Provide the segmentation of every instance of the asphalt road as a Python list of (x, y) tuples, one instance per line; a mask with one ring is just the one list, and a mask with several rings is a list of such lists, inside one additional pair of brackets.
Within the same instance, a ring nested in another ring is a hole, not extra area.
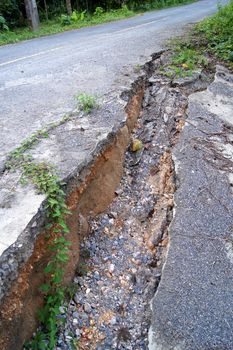
[[(189, 23), (198, 21), (216, 11), (218, 0), (202, 0), (186, 6), (151, 12), (128, 19), (89, 28), (82, 29), (5, 46), (0, 48), (0, 165), (4, 162), (6, 155), (28, 136), (48, 123), (58, 119), (75, 108), (76, 104), (74, 96), (81, 92), (89, 92), (100, 96), (105, 95), (117, 88), (121, 83), (121, 78), (126, 70), (138, 63), (142, 63), (149, 56), (162, 48), (166, 39), (181, 32), (182, 28)], [(222, 0), (223, 4), (228, 0)]]

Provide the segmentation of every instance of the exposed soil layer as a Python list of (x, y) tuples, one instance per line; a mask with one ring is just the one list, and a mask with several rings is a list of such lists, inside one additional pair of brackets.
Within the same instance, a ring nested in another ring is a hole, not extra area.
[[(82, 180), (80, 185), (80, 180), (74, 177), (68, 182), (67, 189), (67, 205), (72, 214), (68, 216), (67, 221), (70, 231), (67, 237), (72, 244), (70, 251), (70, 260), (66, 267), (64, 284), (69, 284), (72, 280), (79, 262), (80, 244), (80, 240), (89, 232), (88, 219), (90, 214), (95, 215), (103, 211), (111, 202), (114, 197), (115, 190), (119, 183), (122, 176), (124, 155), (130, 140), (129, 136), (130, 128), (125, 125), (118, 129), (118, 130), (102, 148), (98, 155), (90, 166), (86, 168), (81, 176)], [(36, 239), (33, 252), (26, 264), (22, 267), (16, 280), (12, 285), (3, 302), (0, 313), (0, 348), (8, 350), (20, 349), (28, 338), (30, 338), (38, 323), (37, 312), (43, 303), (43, 295), (40, 291), (40, 287), (45, 281), (44, 269), (50, 259), (50, 252), (48, 248), (49, 242), (48, 237), (53, 238), (53, 232), (47, 232), (43, 229)], [(143, 84), (135, 86), (134, 97), (129, 99), (128, 108), (128, 118), (133, 126), (141, 108), (143, 93)]]
[[(184, 124), (188, 96), (191, 92), (204, 89), (212, 78), (212, 72), (206, 72), (190, 79), (188, 84), (180, 80), (177, 84), (169, 78), (160, 74), (160, 66), (169, 59), (169, 53), (165, 53), (153, 62), (151, 76), (148, 81), (144, 97), (143, 109), (135, 129), (133, 130), (131, 144), (127, 151), (124, 164), (124, 174), (119, 186), (115, 193), (115, 198), (106, 211), (90, 221), (90, 228), (91, 234), (81, 243), (81, 264), (76, 274), (72, 288), (73, 298), (62, 308), (60, 317), (66, 319), (66, 324), (61, 329), (57, 344), (57, 349), (72, 349), (71, 343), (78, 344), (78, 349), (103, 350), (119, 349), (136, 350), (148, 349), (148, 331), (150, 324), (150, 302), (159, 284), (169, 244), (169, 237), (168, 230), (173, 214), (173, 196), (175, 191), (176, 183), (171, 151), (177, 140)], [(131, 146), (136, 140), (140, 140), (144, 146), (134, 153)]]

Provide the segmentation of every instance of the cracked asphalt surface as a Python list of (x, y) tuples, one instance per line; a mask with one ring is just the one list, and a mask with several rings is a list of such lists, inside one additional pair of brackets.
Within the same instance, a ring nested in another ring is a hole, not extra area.
[(152, 303), (152, 323), (150, 333), (150, 350), (221, 350), (233, 350), (233, 334), (232, 330), (233, 318), (233, 272), (232, 268), (233, 260), (232, 210), (233, 206), (232, 186), (233, 156), (231, 141), (233, 128), (232, 117), (233, 105), (232, 101), (233, 89), (233, 76), (228, 70), (221, 66), (217, 66), (214, 81), (207, 89), (190, 95), (187, 113), (187, 119), (179, 140), (172, 154), (176, 171), (176, 182), (177, 188), (174, 198), (174, 215), (169, 229), (170, 243), (166, 262), (163, 269), (161, 281)]
[[(188, 23), (198, 21), (216, 11), (218, 0), (202, 0), (189, 5), (151, 12), (128, 19), (88, 28), (81, 29), (1, 47), (0, 56), (0, 165), (4, 163), (7, 154), (33, 132), (41, 128), (48, 123), (59, 119), (66, 113), (74, 110), (76, 103), (74, 96), (83, 91), (101, 96), (107, 95), (121, 85), (121, 77), (126, 69), (136, 64), (143, 63), (149, 55), (160, 50), (166, 39), (181, 32), (182, 28)], [(227, 0), (222, 0), (225, 4)]]

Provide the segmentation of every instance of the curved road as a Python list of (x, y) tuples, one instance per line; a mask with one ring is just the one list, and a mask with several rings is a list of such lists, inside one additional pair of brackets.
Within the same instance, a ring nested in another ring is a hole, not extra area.
[[(100, 95), (107, 94), (121, 84), (121, 78), (125, 71), (136, 64), (141, 63), (151, 54), (161, 49), (165, 40), (173, 35), (177, 35), (187, 23), (198, 21), (216, 11), (218, 0), (202, 0), (189, 5), (146, 13), (129, 19), (41, 38), (1, 47), (0, 48), (0, 169), (7, 154), (34, 131), (39, 129), (49, 122), (57, 120), (66, 113), (74, 109), (76, 104), (74, 96), (83, 91)], [(228, 0), (222, 0), (223, 4)]]

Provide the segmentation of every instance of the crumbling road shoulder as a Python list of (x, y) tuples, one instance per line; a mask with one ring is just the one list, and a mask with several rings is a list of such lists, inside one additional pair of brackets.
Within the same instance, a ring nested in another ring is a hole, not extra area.
[(229, 350), (233, 349), (233, 333), (232, 329), (233, 317), (233, 217), (233, 197), (232, 192), (233, 174), (233, 76), (225, 68), (218, 66), (214, 81), (207, 90), (190, 95), (187, 120), (180, 138), (173, 152), (173, 157), (176, 170), (176, 177), (177, 191), (175, 195), (175, 205), (173, 221), (170, 226), (170, 245), (167, 258), (157, 292), (152, 302), (153, 318), (150, 333), (150, 350), (192, 350), (197, 349), (206, 350), (214, 349)]

